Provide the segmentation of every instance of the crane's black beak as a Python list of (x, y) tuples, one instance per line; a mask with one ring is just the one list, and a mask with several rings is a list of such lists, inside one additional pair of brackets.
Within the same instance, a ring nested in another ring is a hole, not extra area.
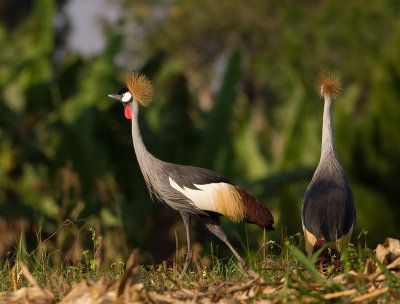
[(116, 94), (108, 94), (108, 97), (121, 101), (122, 101), (122, 95)]

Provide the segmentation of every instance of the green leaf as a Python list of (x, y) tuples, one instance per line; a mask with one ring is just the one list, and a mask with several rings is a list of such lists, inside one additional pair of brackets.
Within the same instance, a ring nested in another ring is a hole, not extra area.
[(294, 256), (309, 270), (316, 282), (320, 284), (320, 285), (324, 285), (324, 282), (311, 260), (308, 259), (302, 251), (301, 251), (296, 247), (292, 245), (288, 245), (288, 247)]

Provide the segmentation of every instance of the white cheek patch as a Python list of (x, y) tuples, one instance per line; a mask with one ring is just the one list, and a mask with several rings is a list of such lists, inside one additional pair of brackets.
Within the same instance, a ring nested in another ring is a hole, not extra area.
[(125, 93), (124, 94), (121, 100), (124, 102), (128, 102), (132, 97), (131, 93), (129, 91)]

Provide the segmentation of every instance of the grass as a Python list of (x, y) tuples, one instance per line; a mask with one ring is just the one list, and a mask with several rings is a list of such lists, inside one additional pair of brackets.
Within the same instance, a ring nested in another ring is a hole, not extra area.
[[(372, 260), (377, 261), (371, 249), (360, 246), (350, 246), (344, 251), (341, 260), (335, 261), (324, 267), (316, 267), (313, 262), (317, 260), (318, 252), (310, 261), (299, 248), (299, 243), (292, 243), (296, 236), (285, 240), (284, 246), (278, 246), (280, 250), (278, 255), (266, 254), (263, 249), (260, 253), (250, 253), (247, 259), (252, 269), (260, 280), (252, 284), (259, 287), (252, 300), (266, 298), (279, 302), (329, 302), (332, 298), (337, 302), (348, 303), (349, 299), (348, 295), (368, 295), (372, 285), (378, 289), (388, 287), (392, 290), (398, 290), (400, 286), (400, 278), (388, 270), (384, 264), (378, 262), (378, 266), (384, 275), (383, 280), (370, 282), (363, 273), (367, 262)], [(196, 269), (180, 278), (174, 267), (167, 267), (163, 265), (146, 267), (143, 272), (143, 281), (147, 288), (157, 290), (158, 292), (175, 291), (184, 288), (202, 290), (223, 284), (245, 284), (255, 278), (250, 277), (240, 269), (234, 259), (227, 262), (215, 262), (211, 268), (196, 265)], [(386, 292), (374, 297), (370, 294), (374, 301), (380, 300), (384, 301), (390, 298), (391, 294)], [(233, 295), (228, 293), (223, 296)], [(210, 259), (216, 259), (212, 255)]]
[[(187, 274), (180, 276), (182, 264), (178, 256), (174, 260), (156, 265), (141, 266), (141, 282), (146, 290), (160, 294), (169, 293), (173, 294), (182, 291), (195, 290), (197, 296), (211, 296), (209, 290), (213, 291), (212, 297), (221, 298), (239, 294), (245, 299), (253, 301), (264, 299), (279, 302), (330, 302), (333, 298), (335, 302), (349, 302), (349, 298), (363, 301), (362, 296), (369, 295), (373, 301), (398, 300), (400, 296), (396, 290), (400, 289), (400, 273), (389, 269), (386, 265), (378, 260), (373, 251), (364, 245), (350, 246), (343, 252), (341, 259), (332, 261), (327, 265), (314, 265), (319, 253), (316, 253), (310, 261), (304, 254), (302, 248), (302, 235), (298, 233), (283, 240), (280, 245), (273, 241), (266, 242), (256, 251), (247, 251), (246, 259), (251, 270), (248, 274), (240, 268), (236, 260), (230, 257), (222, 259), (214, 255), (219, 249), (211, 243), (210, 253), (195, 260)], [(60, 300), (82, 280), (100, 281), (104, 284), (119, 280), (124, 275), (125, 263), (115, 262), (108, 265), (99, 266), (98, 260), (99, 244), (95, 231), (91, 229), (93, 247), (85, 251), (82, 261), (72, 263), (64, 260), (61, 252), (48, 250), (38, 234), (38, 247), (32, 252), (28, 253), (25, 248), (23, 234), (15, 247), (15, 255), (1, 262), (0, 267), (0, 291), (12, 291), (11, 269), (14, 265), (18, 275), (22, 263), (27, 266), (38, 284), (55, 294), (56, 300)], [(31, 285), (23, 276), (18, 276), (18, 288)], [(376, 265), (375, 270), (368, 273), (369, 265)], [(379, 275), (371, 279), (374, 271)], [(382, 294), (371, 294), (376, 290)]]

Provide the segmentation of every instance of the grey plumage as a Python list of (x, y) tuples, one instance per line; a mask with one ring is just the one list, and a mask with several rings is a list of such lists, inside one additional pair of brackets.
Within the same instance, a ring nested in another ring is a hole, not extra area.
[[(135, 74), (126, 80), (131, 86), (130, 90), (123, 89), (117, 94), (108, 96), (123, 102), (126, 117), (131, 120), (133, 145), (137, 159), (148, 189), (152, 197), (162, 202), (181, 213), (186, 229), (188, 252), (183, 270), (183, 274), (187, 270), (192, 258), (192, 250), (190, 234), (190, 228), (191, 216), (198, 215), (209, 230), (226, 244), (237, 258), (243, 268), (247, 268), (246, 264), (229, 242), (220, 225), (219, 218), (222, 215), (228, 216), (232, 221), (239, 222), (247, 220), (267, 230), (273, 230), (274, 219), (267, 207), (249, 193), (239, 188), (223, 176), (210, 170), (190, 166), (178, 165), (165, 162), (158, 159), (148, 152), (144, 144), (141, 136), (138, 122), (140, 94), (133, 92), (133, 88), (140, 92), (142, 84), (148, 86), (149, 81)], [(147, 102), (148, 100), (148, 87), (144, 87)]]
[[(321, 155), (319, 164), (307, 189), (305, 195), (302, 208), (302, 219), (306, 242), (306, 249), (309, 256), (315, 251), (315, 247), (317, 242), (320, 246), (327, 242), (337, 241), (342, 238), (349, 239), (355, 223), (356, 215), (353, 196), (351, 188), (345, 173), (341, 165), (336, 151), (332, 119), (332, 112), (331, 108), (333, 99), (331, 94), (324, 94), (324, 107), (322, 136)], [(341, 244), (336, 244), (338, 250), (341, 251)]]
[[(173, 170), (174, 165), (160, 160), (149, 153), (144, 144), (141, 136), (138, 121), (138, 119), (131, 119), (132, 127), (132, 136), (134, 149), (140, 168), (148, 189), (151, 195), (151, 197), (163, 202), (173, 209), (193, 215), (206, 215), (207, 213), (196, 207), (189, 199), (173, 188), (167, 182)], [(138, 103), (132, 102), (132, 117), (138, 117), (139, 113), (139, 107)]]

